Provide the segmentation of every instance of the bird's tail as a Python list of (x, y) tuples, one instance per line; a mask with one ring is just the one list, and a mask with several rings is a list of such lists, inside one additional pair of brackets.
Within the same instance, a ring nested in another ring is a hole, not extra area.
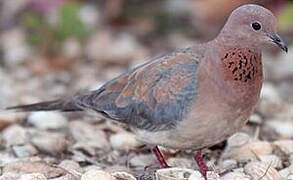
[(31, 111), (51, 111), (58, 110), (66, 112), (64, 111), (82, 111), (82, 109), (73, 101), (75, 100), (69, 100), (65, 101), (60, 99), (61, 100), (48, 101), (31, 104), (14, 106), (5, 108), (8, 110), (12, 110), (28, 112)]

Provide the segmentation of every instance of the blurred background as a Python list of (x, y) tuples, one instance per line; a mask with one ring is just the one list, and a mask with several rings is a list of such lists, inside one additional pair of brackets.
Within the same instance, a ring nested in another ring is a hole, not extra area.
[[(260, 139), (272, 141), (284, 138), (293, 138), (293, 2), (282, 0), (154, 0), (144, 1), (140, 0), (0, 0), (0, 108), (21, 103), (30, 103), (42, 100), (48, 100), (85, 90), (94, 89), (128, 69), (133, 67), (143, 62), (148, 58), (163, 54), (178, 48), (186, 47), (194, 43), (203, 42), (213, 39), (219, 32), (231, 11), (242, 4), (251, 3), (260, 4), (272, 10), (279, 20), (279, 33), (289, 43), (289, 53), (285, 54), (277, 48), (266, 49), (263, 58), (265, 67), (265, 80), (261, 101), (256, 112), (251, 119), (253, 127), (244, 131), (254, 133), (257, 128)], [(16, 137), (7, 135), (20, 130), (10, 129), (20, 122), (21, 126), (16, 127), (26, 131), (30, 128), (34, 130), (43, 129), (57, 129), (64, 134), (69, 133), (59, 129), (60, 121), (49, 125), (41, 118), (47, 118), (48, 115), (38, 117), (7, 115), (0, 116), (0, 128), (5, 139), (3, 152), (7, 152), (12, 144), (6, 143)], [(61, 122), (67, 122), (61, 128), (68, 128), (68, 123), (73, 117), (57, 114), (64, 117)], [(44, 147), (39, 147), (36, 143), (46, 141), (46, 139), (30, 143), (37, 147), (37, 154), (44, 152)], [(100, 129), (109, 134), (103, 125)], [(27, 140), (19, 141), (23, 144), (27, 145)], [(76, 128), (78, 127), (73, 125), (69, 128)], [(100, 147), (94, 146), (94, 151)], [(14, 154), (14, 158), (18, 157)]]
[[(1, 100), (0, 107), (10, 104), (23, 103), (59, 96), (69, 91), (75, 92), (80, 89), (94, 88), (104, 82), (151, 57), (199, 42), (203, 42), (214, 38), (221, 28), (232, 10), (242, 4), (249, 3), (258, 3), (272, 10), (279, 20), (279, 26), (280, 34), (290, 43), (293, 39), (293, 2), (278, 0), (225, 0), (221, 1), (215, 0), (164, 0), (160, 1), (152, 0), (145, 1), (135, 0), (126, 1), (122, 0), (17, 0), (0, 0), (0, 65), (1, 81), (0, 94)], [(283, 99), (293, 103), (293, 98), (290, 94), (291, 82), (293, 71), (290, 59), (293, 55), (279, 55), (279, 50), (273, 48), (267, 51), (269, 57), (265, 59), (265, 63), (272, 64), (274, 68), (269, 70), (266, 74), (268, 79), (277, 84)]]

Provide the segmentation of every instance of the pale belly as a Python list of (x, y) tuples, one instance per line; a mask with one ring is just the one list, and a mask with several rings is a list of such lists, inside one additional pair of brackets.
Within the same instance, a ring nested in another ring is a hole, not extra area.
[(228, 113), (231, 109), (223, 105), (223, 106), (212, 113), (207, 109), (206, 111), (202, 111), (193, 116), (192, 115), (187, 119), (179, 123), (177, 127), (168, 131), (150, 132), (142, 130), (136, 130), (137, 138), (144, 143), (152, 145), (159, 145), (171, 148), (178, 149), (193, 149), (195, 150), (214, 145), (224, 140), (233, 134), (241, 129), (246, 123), (250, 115), (254, 108), (250, 107), (245, 109), (241, 108)]

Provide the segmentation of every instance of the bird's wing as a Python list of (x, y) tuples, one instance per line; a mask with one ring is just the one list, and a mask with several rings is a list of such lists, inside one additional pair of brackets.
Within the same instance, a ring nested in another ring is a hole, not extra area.
[(175, 126), (177, 122), (182, 120), (196, 96), (197, 92), (197, 80), (196, 76), (199, 60), (199, 56), (187, 50), (183, 51), (178, 51), (145, 64), (127, 73), (123, 74), (117, 78), (105, 84), (102, 88), (87, 95), (77, 97), (75, 100), (80, 107), (92, 109), (99, 112), (112, 119), (120, 121), (141, 129), (152, 130), (152, 131), (161, 130)]

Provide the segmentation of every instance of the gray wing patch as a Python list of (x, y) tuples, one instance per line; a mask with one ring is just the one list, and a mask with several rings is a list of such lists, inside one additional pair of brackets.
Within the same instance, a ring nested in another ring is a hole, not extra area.
[(144, 65), (137, 73), (135, 70), (120, 76), (106, 84), (100, 89), (87, 95), (78, 97), (76, 101), (80, 107), (93, 109), (107, 117), (140, 129), (151, 131), (159, 131), (174, 128), (178, 122), (182, 121), (189, 110), (197, 94), (197, 79), (196, 77), (198, 62), (191, 58), (191, 56), (186, 56), (184, 53), (182, 57), (178, 55), (176, 58), (163, 62), (159, 61), (144, 68)]

